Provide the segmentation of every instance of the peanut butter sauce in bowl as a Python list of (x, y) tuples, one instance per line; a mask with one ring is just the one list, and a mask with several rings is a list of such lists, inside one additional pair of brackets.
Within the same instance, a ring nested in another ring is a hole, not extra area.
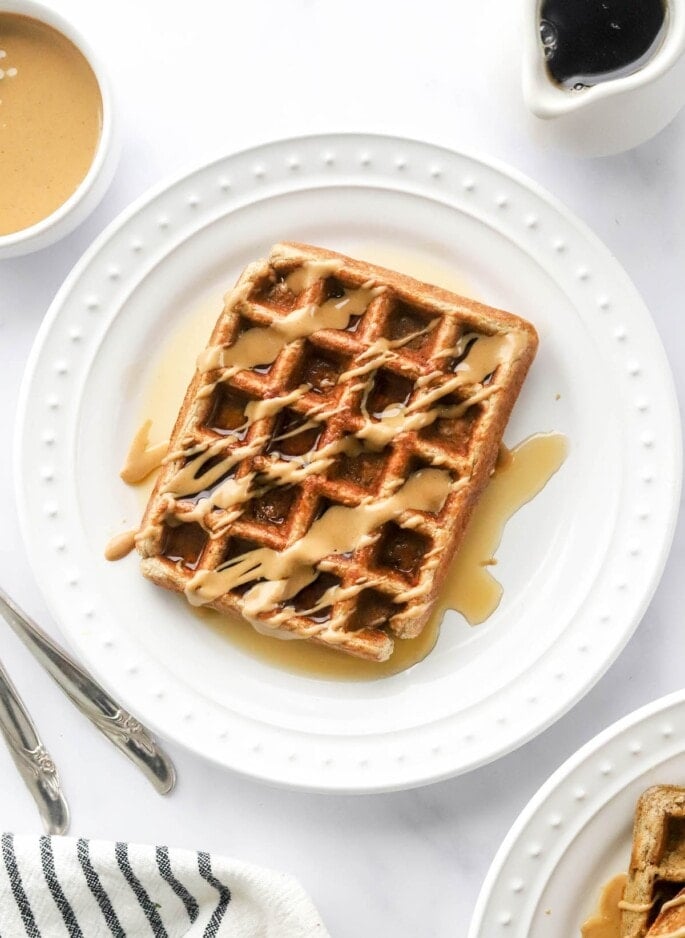
[(0, 259), (34, 251), (64, 236), (83, 220), (101, 198), (112, 177), (117, 156), (113, 130), (112, 102), (107, 80), (94, 54), (75, 30), (57, 13), (30, 0), (0, 0)]

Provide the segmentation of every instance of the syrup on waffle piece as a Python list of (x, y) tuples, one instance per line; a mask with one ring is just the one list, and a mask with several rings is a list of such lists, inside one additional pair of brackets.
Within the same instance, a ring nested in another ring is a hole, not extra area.
[(621, 938), (640, 938), (662, 936), (685, 936), (685, 787), (659, 785), (649, 789), (642, 794), (636, 807), (630, 868), (621, 906), (622, 911)]
[(189, 601), (242, 617), (261, 630), (314, 640), (354, 655), (381, 661), (390, 656), (394, 637), (416, 637), (426, 623), (452, 557), (461, 542), (471, 511), (493, 470), (503, 431), (537, 347), (537, 333), (526, 321), (393, 272), (314, 247), (286, 242), (275, 246), (268, 260), (249, 264), (230, 293), (179, 413), (166, 459), (147, 508), (137, 540), (144, 575), (166, 588), (184, 592)]

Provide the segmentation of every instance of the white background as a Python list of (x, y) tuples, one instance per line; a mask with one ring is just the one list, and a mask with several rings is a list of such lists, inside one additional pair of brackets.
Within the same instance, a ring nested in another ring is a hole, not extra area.
[[(363, 130), (406, 135), (503, 159), (549, 188), (590, 224), (625, 266), (652, 311), (674, 370), (680, 398), (685, 388), (685, 358), (680, 325), (683, 314), (685, 113), (652, 141), (627, 154), (599, 160), (580, 160), (548, 151), (533, 139), (519, 93), (517, 5), (509, 0), (425, 0), (410, 3), (403, 0), (285, 0), (182, 4), (177, 0), (62, 0), (54, 5), (88, 36), (108, 64), (116, 95), (125, 148), (113, 186), (95, 214), (63, 243), (26, 258), (0, 262), (0, 429), (5, 444), (0, 462), (2, 583), (31, 614), (51, 627), (21, 543), (14, 506), (10, 451), (19, 381), (34, 335), (54, 293), (83, 250), (116, 214), (150, 185), (222, 153), (279, 137), (318, 131)], [(538, 786), (576, 748), (616, 718), (683, 683), (681, 574), (685, 533), (681, 523), (661, 585), (634, 639), (603, 680), (571, 713), (522, 750), (470, 775), (417, 791), (381, 796), (338, 797), (291, 794), (234, 777), (172, 747), (180, 778), (177, 793), (165, 801), (73, 710), (8, 632), (0, 650), (59, 765), (72, 808), (74, 834), (210, 849), (294, 873), (309, 890), (334, 938), (381, 935), (403, 938), (464, 935), (484, 873), (511, 822)], [(4, 749), (0, 747), (0, 829), (38, 833), (38, 817)]]

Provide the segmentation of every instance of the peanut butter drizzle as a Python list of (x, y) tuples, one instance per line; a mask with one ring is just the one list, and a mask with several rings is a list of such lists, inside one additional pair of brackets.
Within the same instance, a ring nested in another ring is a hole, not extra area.
[[(221, 439), (201, 449), (202, 457), (185, 463), (162, 489), (163, 494), (171, 494), (176, 498), (192, 495), (211, 487), (239, 463), (261, 452), (266, 440), (262, 436), (245, 445), (237, 447), (224, 456), (218, 463), (202, 473), (202, 466), (212, 458), (225, 451), (225, 441)], [(180, 451), (168, 455), (164, 461), (172, 461), (178, 458), (188, 458), (188, 451)]]
[(165, 440), (151, 446), (149, 442), (149, 433), (152, 422), (149, 418), (140, 427), (133, 439), (120, 474), (121, 479), (128, 484), (136, 484), (142, 481), (155, 470), (161, 466), (168, 449), (169, 441)]
[(292, 578), (296, 576), (298, 584), (297, 592), (306, 584), (299, 581), (314, 576), (313, 566), (329, 554), (350, 552), (358, 548), (371, 533), (389, 520), (398, 519), (407, 511), (438, 512), (443, 505), (452, 484), (449, 474), (440, 470), (428, 469), (417, 473), (392, 495), (378, 501), (370, 498), (353, 508), (335, 506), (329, 509), (312, 526), (304, 536), (280, 553), (267, 548), (260, 548), (241, 555), (214, 571), (200, 570), (189, 581), (185, 592), (190, 604), (199, 605), (213, 601), (235, 587), (263, 578), (267, 583), (258, 583), (245, 594), (244, 603), (249, 615), (255, 616), (274, 607), (286, 598), (293, 587)]
[(369, 284), (354, 290), (346, 290), (342, 297), (329, 299), (320, 305), (309, 304), (294, 310), (281, 319), (276, 319), (269, 327), (255, 327), (241, 334), (232, 346), (211, 346), (203, 351), (198, 358), (198, 369), (204, 373), (219, 369), (226, 370), (226, 378), (240, 370), (251, 368), (256, 365), (272, 363), (283, 348), (291, 342), (325, 329), (341, 330), (346, 328), (351, 317), (363, 313), (373, 299), (385, 290), (384, 286), (373, 287)]
[[(200, 473), (202, 464), (217, 454), (221, 447), (221, 441), (203, 449), (203, 459), (183, 466), (164, 488), (164, 493), (172, 493), (175, 498), (187, 497), (210, 488), (239, 462), (262, 451), (265, 438), (258, 438), (247, 445), (234, 450), (204, 474)], [(352, 436), (341, 438), (290, 462), (276, 461), (260, 470), (259, 474), (262, 479), (275, 485), (291, 485), (301, 481), (311, 474), (326, 471), (337, 454), (359, 455), (362, 445)], [(266, 492), (270, 486), (251, 487), (256, 473), (250, 472), (238, 480), (231, 478), (224, 481), (205, 497), (199, 500), (193, 513), (184, 512), (183, 517), (186, 521), (194, 520), (201, 521), (215, 507), (227, 509), (241, 504)], [(175, 458), (184, 454), (171, 454)]]
[(292, 271), (285, 279), (286, 285), (291, 292), (298, 294), (312, 286), (317, 280), (329, 277), (339, 271), (343, 261), (335, 259), (316, 261), (308, 261)]
[(137, 532), (135, 529), (118, 534), (110, 539), (105, 548), (104, 555), (106, 560), (113, 561), (121, 559), (128, 555), (135, 547), (135, 539)]
[(568, 448), (566, 436), (556, 433), (533, 435), (510, 451), (502, 445), (496, 469), (474, 510), (462, 545), (452, 563), (433, 614), (434, 619), (441, 621), (447, 608), (461, 613), (471, 625), (480, 624), (492, 614), (499, 604), (503, 592), (501, 584), (491, 575), (490, 568), (497, 562), (492, 558), (500, 543), (506, 523), (524, 505), (539, 493), (564, 462)]
[[(685, 904), (685, 894), (676, 897), (663, 903), (660, 908), (660, 912), (663, 912), (669, 909), (678, 907)], [(623, 904), (622, 908), (626, 906)]]
[(277, 415), (282, 409), (297, 401), (301, 397), (310, 389), (311, 385), (302, 385), (285, 395), (267, 399), (249, 401), (245, 408), (246, 424), (239, 428), (240, 432), (244, 431), (249, 425), (260, 419)]
[[(243, 504), (249, 500), (263, 495), (274, 485), (284, 485), (298, 483), (314, 472), (323, 472), (332, 463), (335, 454), (343, 452), (357, 456), (361, 448), (359, 443), (352, 436), (333, 442), (327, 446), (310, 454), (311, 462), (295, 463), (276, 462), (260, 470), (259, 475), (266, 483), (255, 487), (254, 482), (257, 474), (252, 471), (239, 479), (231, 478), (225, 480), (206, 496), (198, 500), (194, 509), (182, 511), (183, 522), (195, 521), (202, 524), (206, 516), (216, 507), (228, 512), (219, 525), (215, 522), (212, 533), (217, 537), (241, 514)], [(205, 488), (206, 481), (202, 476), (199, 481), (191, 479), (190, 490), (184, 494), (190, 495)], [(229, 462), (223, 462), (217, 468), (224, 471)], [(175, 478), (169, 485), (177, 484)], [(263, 439), (259, 444), (259, 449), (263, 444)]]
[(401, 432), (420, 430), (440, 418), (457, 418), (476, 403), (486, 399), (497, 391), (497, 387), (489, 386), (478, 391), (461, 404), (438, 407), (425, 411), (415, 412), (418, 406), (423, 406), (424, 402), (415, 402), (415, 406), (401, 407), (384, 412), (377, 421), (368, 421), (356, 432), (355, 436), (366, 442), (371, 449), (378, 451), (384, 448)]
[(461, 378), (461, 384), (480, 383), (495, 370), (497, 366), (505, 362), (516, 360), (521, 349), (528, 341), (521, 332), (506, 332), (485, 336), (470, 334), (463, 336), (458, 344), (451, 350), (441, 352), (439, 357), (448, 357), (461, 354), (470, 346), (468, 353), (464, 359), (455, 366), (455, 381)]
[[(365, 349), (357, 358), (355, 366), (340, 375), (337, 383), (343, 383), (357, 377), (362, 376), (376, 370), (389, 362), (399, 360), (395, 350), (407, 344), (416, 338), (430, 333), (439, 323), (439, 318), (432, 320), (423, 328), (403, 337), (393, 340), (382, 337), (378, 338)], [(434, 374), (441, 374), (439, 371)]]
[(626, 873), (620, 873), (607, 882), (602, 888), (596, 910), (581, 926), (581, 938), (621, 938), (621, 913), (620, 906), (627, 879)]
[(637, 913), (649, 911), (653, 906), (655, 902), (643, 903), (633, 903), (623, 900), (618, 903), (618, 908), (623, 911), (623, 910)]
[[(481, 384), (500, 364), (514, 357), (523, 340), (521, 336), (505, 333), (491, 336), (477, 336), (469, 334), (463, 336), (454, 348), (442, 353), (445, 357), (462, 354), (468, 345), (468, 353), (455, 369), (455, 374), (435, 387), (429, 387), (436, 379), (444, 377), (442, 372), (437, 371), (421, 377), (415, 383), (415, 390), (426, 388), (410, 405), (395, 405), (383, 414), (378, 421), (369, 421), (355, 434), (373, 449), (379, 450), (390, 443), (399, 432), (420, 430), (441, 418), (455, 419), (460, 416), (472, 405), (487, 398), (499, 389), (495, 386), (484, 386), (461, 404), (430, 408), (433, 403), (463, 387)], [(362, 363), (340, 376), (340, 381), (369, 373), (372, 377), (363, 385), (367, 394), (370, 390), (374, 372), (394, 355), (393, 348), (410, 340), (413, 336), (391, 343), (379, 338), (360, 358)], [(429, 331), (433, 326), (432, 322), (424, 331)]]

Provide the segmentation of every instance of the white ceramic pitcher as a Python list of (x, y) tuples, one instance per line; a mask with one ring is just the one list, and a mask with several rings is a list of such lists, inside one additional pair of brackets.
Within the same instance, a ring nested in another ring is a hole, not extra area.
[(550, 75), (546, 67), (540, 35), (540, 0), (522, 0), (524, 7), (524, 37), (523, 92), (527, 107), (537, 119), (532, 130), (540, 140), (586, 156), (611, 154), (632, 148), (655, 135), (673, 119), (685, 102), (685, 0), (667, 0), (667, 15), (663, 40), (647, 63), (632, 74), (599, 83), (578, 91), (563, 88)]

